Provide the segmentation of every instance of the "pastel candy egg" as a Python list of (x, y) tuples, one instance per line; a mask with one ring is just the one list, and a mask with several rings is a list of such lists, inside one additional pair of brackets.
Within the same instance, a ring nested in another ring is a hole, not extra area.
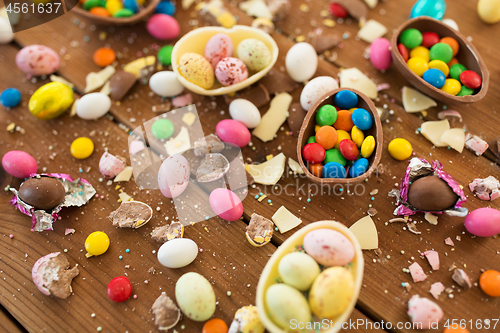
[(248, 38), (239, 43), (237, 48), (237, 52), (238, 58), (242, 60), (245, 64), (249, 70), (257, 72), (263, 69), (268, 66), (271, 62), (272, 58), (271, 53), (268, 47), (261, 41), (257, 39), (252, 38)]
[(354, 247), (347, 237), (338, 231), (322, 228), (324, 229), (316, 229), (309, 232), (304, 236), (303, 244), (306, 252), (308, 254), (312, 257), (320, 264), (324, 266), (342, 266), (350, 263), (354, 259), (355, 253)]
[(6, 153), (2, 158), (2, 165), (5, 171), (12, 176), (18, 178), (28, 178), (32, 174), (37, 172), (38, 165), (35, 159), (29, 154), (23, 151), (12, 150)]
[(321, 76), (313, 79), (306, 84), (301, 93), (300, 98), (300, 102), (303, 109), (307, 111), (325, 94), (330, 91), (338, 88), (338, 82), (334, 78), (327, 76)]
[(315, 279), (320, 273), (320, 269), (316, 261), (310, 255), (300, 252), (294, 252), (286, 255), (281, 259), (278, 265), (278, 271), (283, 282), (301, 291), (305, 291), (309, 290)]
[(109, 110), (111, 106), (111, 100), (107, 95), (102, 93), (97, 92), (84, 95), (78, 102), (76, 108), (76, 113), (80, 118), (88, 120), (97, 119), (105, 115)]
[(210, 63), (214, 68), (216, 67), (218, 62), (224, 58), (229, 57), (233, 57), (234, 47), (231, 38), (226, 34), (222, 33), (218, 33), (209, 39), (205, 46), (204, 52), (204, 56)]
[(0, 95), (0, 104), (6, 107), (11, 108), (16, 107), (14, 106), (20, 105), (19, 104), (21, 100), (21, 93), (18, 89), (12, 88), (8, 88), (3, 91)]
[(229, 107), (229, 111), (231, 118), (235, 120), (240, 122), (248, 128), (255, 128), (259, 124), (261, 120), (261, 116), (259, 111), (257, 107), (251, 102), (247, 100), (243, 99), (235, 99), (230, 103)]
[(379, 70), (385, 70), (389, 69), (392, 63), (392, 58), (390, 48), (391, 46), (390, 41), (385, 38), (379, 38), (373, 42), (370, 46), (370, 60), (374, 67)]
[(180, 28), (179, 24), (176, 19), (171, 16), (164, 14), (154, 14), (148, 21), (146, 27), (149, 34), (155, 38), (162, 40), (168, 40), (176, 38), (180, 32)]
[(17, 54), (15, 60), (18, 68), (27, 74), (38, 76), (51, 74), (58, 70), (60, 63), (59, 55), (55, 51), (48, 47), (43, 45), (32, 45), (22, 48)]
[(291, 324), (295, 321), (299, 323), (306, 323), (310, 321), (311, 317), (311, 313), (309, 305), (306, 298), (300, 291), (286, 284), (281, 283), (271, 285), (267, 290), (265, 296), (266, 307), (273, 322), (280, 327), (288, 331), (292, 328)]
[(182, 155), (176, 154), (165, 159), (160, 167), (158, 174), (158, 183), (160, 190), (165, 197), (170, 198), (174, 198), (182, 194), (182, 193), (187, 187), (189, 183), (190, 173), (190, 166), (186, 158)]
[(210, 193), (209, 200), (210, 204), (213, 211), (221, 218), (228, 221), (235, 221), (239, 219), (243, 214), (243, 206), (241, 201), (235, 193), (227, 189), (223, 188), (217, 188)]
[(210, 63), (202, 56), (198, 54), (194, 53), (186, 53), (181, 56), (179, 63), (179, 71), (183, 77), (184, 77), (189, 81), (198, 86), (205, 89), (209, 89), (213, 86), (214, 82), (214, 70)]
[(247, 145), (250, 141), (251, 135), (247, 127), (241, 123), (235, 120), (230, 119), (226, 119), (219, 122), (216, 127), (216, 133), (222, 141), (239, 147), (243, 147)]
[(464, 224), (467, 230), (472, 234), (476, 236), (483, 237), (490, 237), (499, 233), (500, 233), (500, 211), (496, 209), (486, 207), (488, 208), (480, 208), (473, 211), (468, 214), (465, 218)]
[(206, 278), (199, 274), (194, 272), (190, 272), (181, 276), (178, 280), (175, 287), (175, 295), (178, 306), (184, 315), (190, 319), (196, 321), (206, 321), (214, 314), (216, 306), (216, 299), (214, 291), (210, 282)]
[(220, 60), (215, 69), (215, 75), (218, 81), (224, 86), (229, 86), (240, 82), (244, 80), (248, 77), (248, 70), (245, 64), (240, 59), (229, 57)]
[(159, 262), (164, 266), (170, 268), (179, 268), (187, 266), (195, 260), (199, 251), (197, 244), (193, 240), (186, 238), (175, 238), (163, 244), (159, 249), (157, 253), (157, 257)]
[(174, 72), (170, 71), (161, 71), (152, 75), (149, 81), (149, 85), (152, 91), (158, 95), (164, 97), (172, 97), (181, 94), (184, 88), (177, 78)]
[(74, 100), (73, 90), (68, 86), (59, 82), (52, 82), (42, 86), (34, 92), (29, 101), (28, 106), (31, 113), (40, 120), (47, 120), (55, 118), (64, 113), (72, 104)]
[(6, 44), (11, 42), (14, 38), (14, 34), (12, 30), (12, 28), (9, 22), (10, 21), (3, 17), (0, 17), (0, 44)]
[(317, 54), (315, 50), (312, 45), (304, 42), (300, 42), (292, 46), (287, 53), (285, 62), (286, 68), (288, 74), (294, 81), (299, 82), (303, 82), (308, 80), (312, 78), (317, 70), (318, 58)]
[(495, 23), (500, 22), (500, 1), (496, 0), (479, 0), (477, 7), (478, 14), (483, 22), (491, 24)]

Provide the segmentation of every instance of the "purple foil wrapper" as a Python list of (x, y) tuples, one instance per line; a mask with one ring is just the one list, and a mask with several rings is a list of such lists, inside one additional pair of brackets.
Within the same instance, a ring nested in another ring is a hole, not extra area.
[[(397, 198), (397, 207), (394, 212), (394, 215), (399, 215), (408, 216), (420, 212), (438, 214), (446, 213), (448, 215), (452, 216), (465, 217), (468, 213), (468, 209), (461, 206), (466, 200), (465, 194), (460, 186), (449, 174), (442, 170), (443, 166), (440, 162), (436, 160), (430, 164), (427, 160), (418, 158), (411, 158), (404, 177), (400, 186), (400, 190), (392, 190), (388, 195)], [(419, 210), (410, 205), (407, 200), (408, 194), (409, 184), (419, 177), (436, 175), (448, 184), (459, 197), (453, 208), (442, 211), (425, 211)]]
[(52, 230), (52, 224), (58, 219), (60, 210), (65, 207), (75, 206), (79, 207), (85, 204), (95, 195), (96, 191), (88, 181), (81, 178), (74, 180), (67, 174), (52, 173), (48, 174), (31, 174), (29, 178), (34, 178), (44, 176), (54, 178), (62, 183), (66, 191), (65, 200), (59, 205), (54, 208), (50, 211), (42, 210), (37, 210), (32, 206), (24, 202), (19, 198), (17, 189), (11, 188), (9, 189), (15, 194), (9, 202), (20, 211), (28, 216), (32, 217), (32, 226), (31, 231), (37, 231)]

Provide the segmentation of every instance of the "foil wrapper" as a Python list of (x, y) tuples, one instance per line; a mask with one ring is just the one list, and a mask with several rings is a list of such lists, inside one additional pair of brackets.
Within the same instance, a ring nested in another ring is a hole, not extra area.
[(66, 192), (64, 201), (59, 205), (49, 211), (47, 210), (37, 210), (32, 206), (24, 202), (19, 198), (17, 189), (11, 188), (9, 189), (15, 194), (9, 202), (20, 211), (28, 216), (32, 217), (32, 226), (31, 231), (36, 231), (40, 232), (46, 230), (52, 230), (52, 224), (58, 219), (61, 208), (74, 206), (79, 207), (85, 204), (95, 195), (96, 191), (88, 181), (82, 178), (75, 179), (74, 181), (68, 174), (50, 173), (48, 174), (33, 174), (28, 178), (34, 178), (44, 176), (54, 178), (62, 183)]
[[(411, 159), (408, 166), (404, 177), (400, 186), (400, 190), (393, 189), (388, 195), (397, 199), (397, 205), (398, 205), (393, 214), (398, 215), (409, 216), (419, 212), (438, 214), (444, 213), (450, 216), (465, 217), (468, 213), (468, 209), (461, 206), (466, 200), (465, 194), (459, 184), (449, 174), (442, 170), (443, 167), (441, 163), (437, 160), (430, 163), (427, 160), (415, 157)], [(408, 203), (408, 192), (410, 183), (419, 178), (436, 175), (441, 179), (447, 183), (453, 191), (459, 197), (453, 208), (448, 209), (441, 211), (423, 211), (417, 209)]]

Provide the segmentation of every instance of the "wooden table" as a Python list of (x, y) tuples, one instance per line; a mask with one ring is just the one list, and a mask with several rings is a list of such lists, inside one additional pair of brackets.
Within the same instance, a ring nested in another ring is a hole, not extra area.
[[(260, 272), (276, 248), (294, 232), (276, 233), (271, 243), (261, 248), (253, 248), (244, 237), (245, 227), (254, 212), (269, 218), (282, 205), (301, 218), (304, 225), (319, 220), (337, 220), (349, 226), (365, 215), (370, 205), (379, 212), (374, 218), (379, 233), (380, 251), (365, 251), (365, 274), (360, 296), (350, 319), (364, 324), (344, 331), (359, 332), (385, 331), (368, 326), (384, 322), (389, 332), (411, 332), (415, 330), (396, 326), (408, 321), (407, 301), (414, 294), (430, 298), (429, 289), (432, 283), (441, 282), (452, 291), (451, 296), (444, 292), (436, 302), (443, 308), (445, 315), (438, 332), (442, 331), (446, 320), (466, 320), (471, 332), (494, 332), (500, 330), (500, 325), (490, 330), (477, 328), (475, 322), (500, 318), (500, 300), (486, 296), (476, 285), (482, 269), (500, 269), (500, 246), (498, 238), (474, 238), (464, 230), (463, 219), (440, 216), (438, 226), (428, 224), (421, 213), (415, 216), (421, 235), (410, 234), (402, 224), (385, 224), (394, 215), (395, 201), (386, 194), (401, 182), (407, 163), (390, 158), (386, 146), (393, 138), (404, 137), (410, 141), (417, 157), (440, 160), (446, 170), (463, 186), (468, 199), (464, 206), (471, 210), (487, 206), (499, 208), (500, 200), (485, 202), (475, 197), (466, 187), (475, 177), (500, 176), (498, 165), (484, 156), (478, 157), (466, 149), (462, 154), (443, 148), (437, 148), (416, 132), (423, 120), (437, 120), (437, 112), (446, 107), (462, 113), (463, 123), (453, 122), (453, 127), (463, 127), (487, 141), (499, 136), (500, 70), (497, 53), (500, 49), (495, 39), (500, 33), (500, 24), (486, 26), (476, 15), (476, 1), (449, 2), (446, 16), (457, 21), (461, 32), (472, 39), (492, 74), (489, 93), (482, 101), (470, 105), (440, 104), (425, 116), (406, 113), (402, 107), (400, 90), (407, 83), (393, 67), (383, 74), (375, 70), (364, 56), (368, 44), (355, 38), (358, 28), (357, 21), (348, 20), (331, 28), (322, 25), (322, 11), (328, 8), (328, 0), (306, 1), (292, 0), (293, 11), (272, 34), (281, 51), (275, 68), (282, 69), (287, 51), (296, 41), (317, 27), (343, 37), (341, 45), (321, 57), (316, 75), (336, 76), (341, 68), (357, 67), (378, 83), (390, 83), (390, 88), (379, 93), (376, 105), (393, 111), (388, 121), (383, 124), (384, 138), (380, 173), (368, 178), (363, 195), (323, 196), (306, 192), (310, 181), (286, 172), (278, 185), (290, 185), (297, 194), (276, 196), (272, 187), (259, 185), (249, 187), (242, 220), (230, 223), (216, 217), (186, 228), (185, 237), (193, 239), (203, 251), (192, 264), (180, 269), (166, 269), (159, 264), (154, 253), (159, 246), (149, 235), (154, 227), (168, 223), (176, 218), (175, 207), (156, 190), (140, 190), (133, 181), (121, 184), (121, 189), (140, 201), (150, 204), (155, 211), (151, 222), (138, 230), (117, 229), (105, 218), (118, 207), (118, 190), (100, 179), (98, 161), (105, 149), (114, 154), (127, 156), (127, 131), (158, 115), (151, 108), (161, 103), (161, 98), (152, 94), (147, 85), (137, 84), (122, 103), (113, 104), (109, 116), (90, 122), (66, 115), (52, 121), (39, 121), (29, 114), (27, 103), (30, 95), (48, 80), (28, 79), (14, 64), (14, 58), (20, 47), (33, 44), (46, 44), (62, 55), (62, 65), (57, 74), (74, 83), (77, 95), (84, 91), (86, 74), (100, 69), (92, 62), (92, 54), (98, 47), (109, 46), (119, 53), (118, 66), (123, 65), (143, 54), (156, 54), (155, 44), (164, 45), (147, 34), (144, 23), (129, 27), (96, 26), (71, 13), (30, 30), (18, 32), (14, 43), (0, 46), (0, 91), (14, 86), (23, 92), (22, 105), (11, 110), (0, 109), (0, 156), (13, 149), (23, 150), (33, 155), (39, 163), (39, 171), (69, 173), (73, 178), (82, 177), (91, 182), (103, 199), (95, 198), (82, 208), (64, 209), (52, 232), (30, 232), (31, 220), (9, 205), (10, 192), (0, 192), (0, 301), (3, 308), (0, 312), (0, 325), (6, 332), (92, 332), (101, 327), (103, 332), (156, 332), (151, 305), (162, 291), (173, 297), (175, 281), (185, 272), (196, 271), (207, 277), (214, 287), (218, 303), (215, 315), (229, 324), (238, 307), (255, 303), (255, 292)], [(65, 300), (45, 296), (38, 291), (31, 280), (31, 268), (38, 257), (64, 249), (72, 265), (79, 264), (80, 274), (73, 282), (74, 295)], [(282, 153), (296, 160), (296, 138), (287, 134), (288, 125), (284, 124), (276, 139), (265, 144), (252, 136), (253, 147), (242, 148), (246, 161), (263, 162), (267, 155)], [(369, 12), (369, 18), (383, 23), (388, 29), (387, 38), (408, 16), (413, 0), (385, 1)], [(195, 102), (202, 117), (204, 134), (213, 133), (218, 121), (229, 117), (228, 106), (222, 97), (210, 98), (194, 95)], [(111, 302), (106, 295), (106, 285), (117, 275), (128, 275), (133, 285), (135, 298), (119, 304)], [(110, 235), (111, 247), (104, 255), (87, 259), (84, 254), (84, 241), (88, 234), (100, 229)], [(96, 148), (91, 158), (76, 161), (69, 153), (69, 144), (78, 136), (92, 137)], [(463, 268), (475, 283), (471, 290), (464, 291), (451, 280), (450, 265)], [(181, 25), (181, 35), (191, 30), (194, 23), (193, 8), (184, 11), (178, 3), (176, 17)], [(430, 277), (422, 283), (413, 283), (404, 269), (416, 260)], [(431, 249), (439, 251), (442, 269), (433, 272), (420, 253)], [(176, 328), (178, 332), (200, 332), (203, 324), (183, 318)], [(250, 24), (252, 19), (238, 9), (237, 0), (226, 7), (238, 16), (240, 24)], [(2, 171), (0, 175), (1, 186), (19, 186), (20, 182)], [(253, 199), (260, 192), (267, 193), (273, 205)], [(21, 129), (10, 133), (4, 129), (13, 122)], [(64, 236), (64, 228), (75, 228), (76, 234)], [(452, 237), (455, 247), (446, 246), (443, 240)], [(302, 86), (291, 94), (298, 100)], [(401, 282), (408, 282), (412, 290), (403, 288)], [(149, 267), (155, 267), (157, 274), (148, 274)], [(368, 194), (378, 188), (378, 195)], [(199, 26), (204, 21), (197, 16)], [(203, 198), (206, 192), (196, 194)]]

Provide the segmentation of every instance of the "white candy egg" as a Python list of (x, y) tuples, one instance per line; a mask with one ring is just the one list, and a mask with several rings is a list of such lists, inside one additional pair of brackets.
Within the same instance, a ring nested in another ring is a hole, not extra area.
[(168, 198), (174, 198), (180, 195), (188, 186), (190, 175), (190, 167), (189, 163), (185, 157), (179, 154), (175, 154), (165, 159), (160, 167), (158, 174), (158, 181), (159, 187), (163, 195)]
[(85, 95), (81, 97), (77, 104), (76, 109), (76, 113), (80, 118), (88, 120), (97, 119), (105, 115), (110, 109), (111, 105), (111, 101), (109, 97), (105, 94), (96, 92)]
[(308, 111), (316, 101), (317, 101), (326, 93), (339, 87), (338, 82), (334, 78), (326, 76), (321, 76), (315, 78), (306, 84), (301, 93), (300, 100), (301, 105), (304, 110)]
[(6, 44), (11, 42), (14, 38), (14, 34), (12, 30), (11, 26), (8, 20), (3, 17), (0, 17), (0, 44)]
[(442, 22), (443, 23), (456, 30), (459, 31), (459, 28), (457, 23), (453, 19), (447, 18), (445, 19), (443, 19)]
[(172, 97), (181, 94), (184, 89), (182, 85), (178, 80), (174, 72), (170, 71), (161, 71), (156, 73), (151, 77), (149, 81), (149, 85), (152, 91), (157, 94), (163, 97)]
[(159, 262), (163, 265), (169, 268), (180, 268), (188, 265), (196, 259), (198, 252), (198, 247), (196, 243), (192, 240), (187, 238), (177, 238), (166, 242), (162, 245), (158, 251), (157, 256)]
[(308, 80), (313, 77), (317, 69), (318, 61), (318, 57), (316, 52), (314, 48), (310, 44), (303, 42), (298, 43), (291, 47), (286, 56), (286, 63), (285, 63), (287, 72), (292, 79), (297, 82), (303, 82)]
[(243, 99), (236, 99), (230, 103), (229, 108), (230, 115), (233, 119), (242, 123), (248, 128), (255, 128), (259, 124), (261, 120), (261, 116), (259, 111), (257, 107), (251, 102), (247, 100)]
[(214, 314), (216, 306), (216, 299), (214, 291), (211, 284), (206, 278), (199, 274), (194, 272), (190, 272), (181, 276), (177, 282), (175, 288), (175, 296), (179, 307), (185, 316), (194, 321), (206, 321)]

